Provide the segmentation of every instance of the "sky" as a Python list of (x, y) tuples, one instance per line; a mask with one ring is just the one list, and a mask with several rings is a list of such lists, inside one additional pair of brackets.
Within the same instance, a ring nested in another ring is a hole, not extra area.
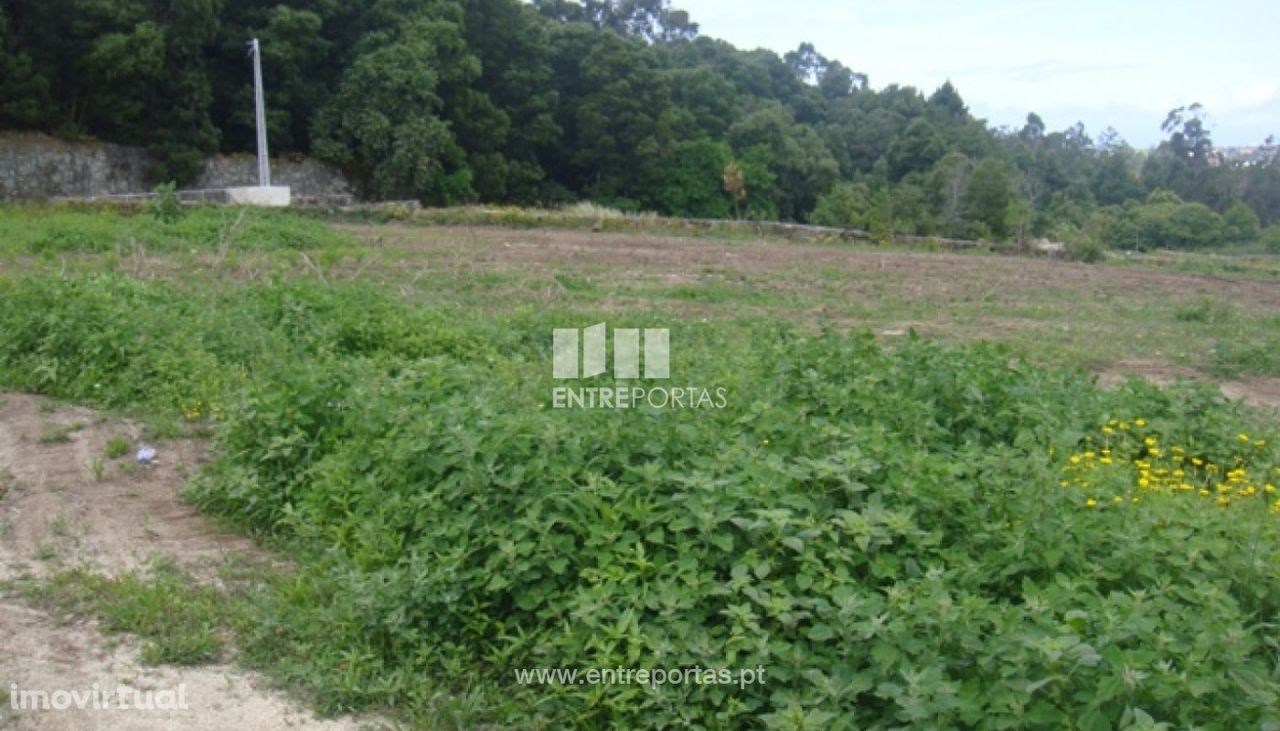
[(674, 6), (688, 11), (704, 35), (721, 38), (743, 48), (764, 47), (782, 54), (809, 40), (822, 55), (869, 75), (872, 88), (909, 84), (929, 93), (950, 78), (974, 114), (996, 125), (1022, 126), (1028, 112), (1038, 112), (1052, 132), (1082, 121), (1093, 138), (1110, 125), (1135, 148), (1155, 146), (1163, 136), (1160, 127), (1170, 109), (1197, 102), (1204, 105), (1215, 146), (1256, 145), (1273, 133), (1280, 139), (1280, 0), (1030, 0), (1019, 2), (972, 0), (673, 0)]

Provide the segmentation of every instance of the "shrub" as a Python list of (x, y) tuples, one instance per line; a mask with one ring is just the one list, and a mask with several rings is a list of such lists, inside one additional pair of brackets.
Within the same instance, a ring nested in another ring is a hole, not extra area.
[[(914, 338), (885, 351), (870, 333), (804, 333), (771, 321), (673, 328), (681, 380), (728, 389), (724, 410), (548, 410), (551, 316), (458, 318), (419, 309), (365, 286), (267, 283), (194, 293), (160, 283), (103, 277), (6, 281), (0, 299), (0, 381), (80, 400), (181, 409), (179, 395), (218, 399), (218, 459), (191, 491), (199, 506), (288, 544), (299, 573), (259, 596), (261, 617), (238, 624), (247, 658), (313, 690), (328, 710), (396, 705), (427, 726), (789, 728), (818, 721), (830, 728), (1109, 728), (1112, 723), (1254, 729), (1279, 723), (1280, 666), (1269, 626), (1280, 612), (1280, 508), (1275, 507), (1276, 441), (1208, 386), (1165, 389), (1134, 381), (1104, 392), (1083, 375), (1031, 366), (993, 346), (946, 347)], [(766, 669), (766, 683), (753, 685), (526, 685), (516, 681), (516, 668), (699, 667)], [(1232, 494), (1227, 506), (1211, 480), (1186, 493), (1173, 487), (1174, 455), (1221, 467)], [(167, 605), (155, 591), (126, 606), (129, 624), (152, 625)], [(175, 647), (177, 658), (206, 656), (203, 647)]]
[(872, 194), (865, 184), (839, 184), (830, 192), (820, 197), (814, 210), (810, 215), (810, 222), (814, 225), (860, 229), (866, 229), (868, 225), (868, 216), (872, 207)]
[(165, 224), (175, 223), (183, 217), (184, 211), (176, 192), (176, 183), (169, 182), (161, 185), (156, 188), (154, 197), (147, 206), (150, 215), (158, 221)]

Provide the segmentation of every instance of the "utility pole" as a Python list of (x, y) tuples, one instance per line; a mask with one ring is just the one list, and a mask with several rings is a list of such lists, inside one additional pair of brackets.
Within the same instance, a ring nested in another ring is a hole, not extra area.
[(250, 43), (253, 58), (255, 91), (258, 166), (259, 170), (259, 187), (271, 187), (271, 175), (268, 149), (264, 91), (259, 40), (255, 38)]

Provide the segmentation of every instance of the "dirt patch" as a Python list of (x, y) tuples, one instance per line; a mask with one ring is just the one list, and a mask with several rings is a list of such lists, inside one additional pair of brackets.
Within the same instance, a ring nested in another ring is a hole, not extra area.
[[(142, 568), (151, 556), (164, 557), (199, 579), (211, 581), (221, 565), (234, 558), (271, 559), (246, 539), (220, 530), (179, 499), (180, 486), (208, 456), (206, 445), (196, 440), (164, 440), (153, 443), (159, 453), (153, 465), (139, 466), (133, 458), (143, 428), (138, 423), (104, 418), (92, 410), (57, 405), (42, 398), (0, 393), (0, 580), (44, 576), (76, 566), (111, 574)], [(264, 677), (227, 664), (184, 668), (142, 665), (139, 644), (131, 638), (103, 635), (92, 620), (67, 624), (16, 599), (0, 599), (0, 728), (43, 731), (160, 729), (356, 729), (389, 727), (383, 720), (320, 719), (277, 690)], [(121, 684), (138, 691), (181, 692), (186, 709), (159, 710), (172, 698), (153, 694), (154, 709), (72, 707), (65, 710), (15, 709), (11, 689), (51, 692), (117, 689)], [(116, 437), (128, 441), (129, 453), (114, 459), (105, 456), (106, 443)]]
[[(997, 305), (1038, 299), (1047, 292), (1067, 292), (1073, 301), (1104, 305), (1112, 301), (1154, 304), (1193, 302), (1210, 297), (1249, 313), (1269, 314), (1280, 310), (1280, 288), (1273, 282), (1237, 277), (1157, 271), (1132, 267), (1107, 267), (1025, 257), (868, 250), (829, 245), (721, 240), (547, 229), (520, 230), (490, 227), (341, 226), (379, 248), (388, 247), (426, 255), (436, 271), (474, 273), (515, 269), (529, 273), (558, 272), (567, 268), (600, 269), (681, 282), (710, 270), (723, 274), (755, 275), (753, 285), (789, 288), (829, 287), (813, 274), (827, 271), (840, 280), (840, 291), (849, 298), (874, 300), (888, 289), (907, 302), (972, 302), (976, 294), (984, 304)], [(395, 267), (406, 263), (387, 260), (382, 264)]]
[(1228, 398), (1235, 400), (1241, 400), (1250, 405), (1276, 408), (1280, 408), (1280, 378), (1268, 377), (1259, 377), (1233, 381), (1229, 381), (1221, 384), (1222, 393)]
[[(59, 625), (47, 615), (17, 603), (0, 601), (0, 642), (6, 650), (0, 658), (0, 728), (28, 731), (77, 731), (84, 728), (111, 731), (177, 729), (220, 731), (227, 729), (314, 729), (344, 731), (365, 727), (350, 719), (322, 720), (270, 688), (263, 678), (226, 664), (188, 668), (145, 666), (140, 662), (137, 642), (112, 640), (103, 636), (93, 623)], [(71, 691), (114, 690), (126, 684), (126, 699), (133, 704), (133, 690), (142, 691), (141, 701), (146, 702), (151, 691), (152, 709), (122, 709), (114, 707), (55, 710), (14, 709), (10, 683), (25, 691)], [(157, 693), (180, 694), (186, 709), (172, 707), (168, 697)]]
[[(141, 466), (133, 459), (143, 432), (141, 425), (127, 421), (105, 419), (90, 409), (62, 406), (29, 395), (0, 395), (0, 478), (9, 487), (0, 507), (0, 577), (26, 573), (40, 575), (77, 565), (112, 575), (142, 568), (151, 556), (162, 556), (201, 579), (211, 577), (230, 554), (262, 558), (266, 556), (244, 537), (223, 532), (178, 498), (178, 489), (209, 456), (205, 444), (195, 440), (166, 440), (155, 444), (158, 454), (151, 465)], [(122, 457), (108, 458), (105, 447), (112, 438), (126, 441), (129, 450)]]

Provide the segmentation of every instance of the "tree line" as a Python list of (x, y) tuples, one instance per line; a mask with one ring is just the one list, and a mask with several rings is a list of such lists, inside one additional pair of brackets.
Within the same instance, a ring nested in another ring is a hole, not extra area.
[(867, 76), (805, 44), (781, 56), (766, 50), (745, 50), (700, 34), (696, 22), (665, 0), (154, 0), (2, 0), (0, 11), (0, 126), (144, 146), (153, 152), (155, 180), (190, 181), (210, 152), (252, 150), (254, 135), (247, 38), (262, 39), (273, 150), (310, 154), (344, 169), (363, 197), (449, 204), (477, 201), (548, 205), (587, 199), (612, 207), (694, 217), (805, 221), (867, 230), (974, 238), (1085, 237), (1123, 246), (1206, 246), (1280, 239), (1280, 153), (1269, 141), (1249, 163), (1228, 161), (1216, 152), (1199, 105), (1173, 110), (1163, 125), (1167, 138), (1153, 151), (1136, 151), (1110, 129), (1092, 139), (1081, 125), (1052, 133), (1034, 113), (1020, 129), (994, 128), (973, 115), (950, 82), (927, 94), (906, 85), (872, 89)]

